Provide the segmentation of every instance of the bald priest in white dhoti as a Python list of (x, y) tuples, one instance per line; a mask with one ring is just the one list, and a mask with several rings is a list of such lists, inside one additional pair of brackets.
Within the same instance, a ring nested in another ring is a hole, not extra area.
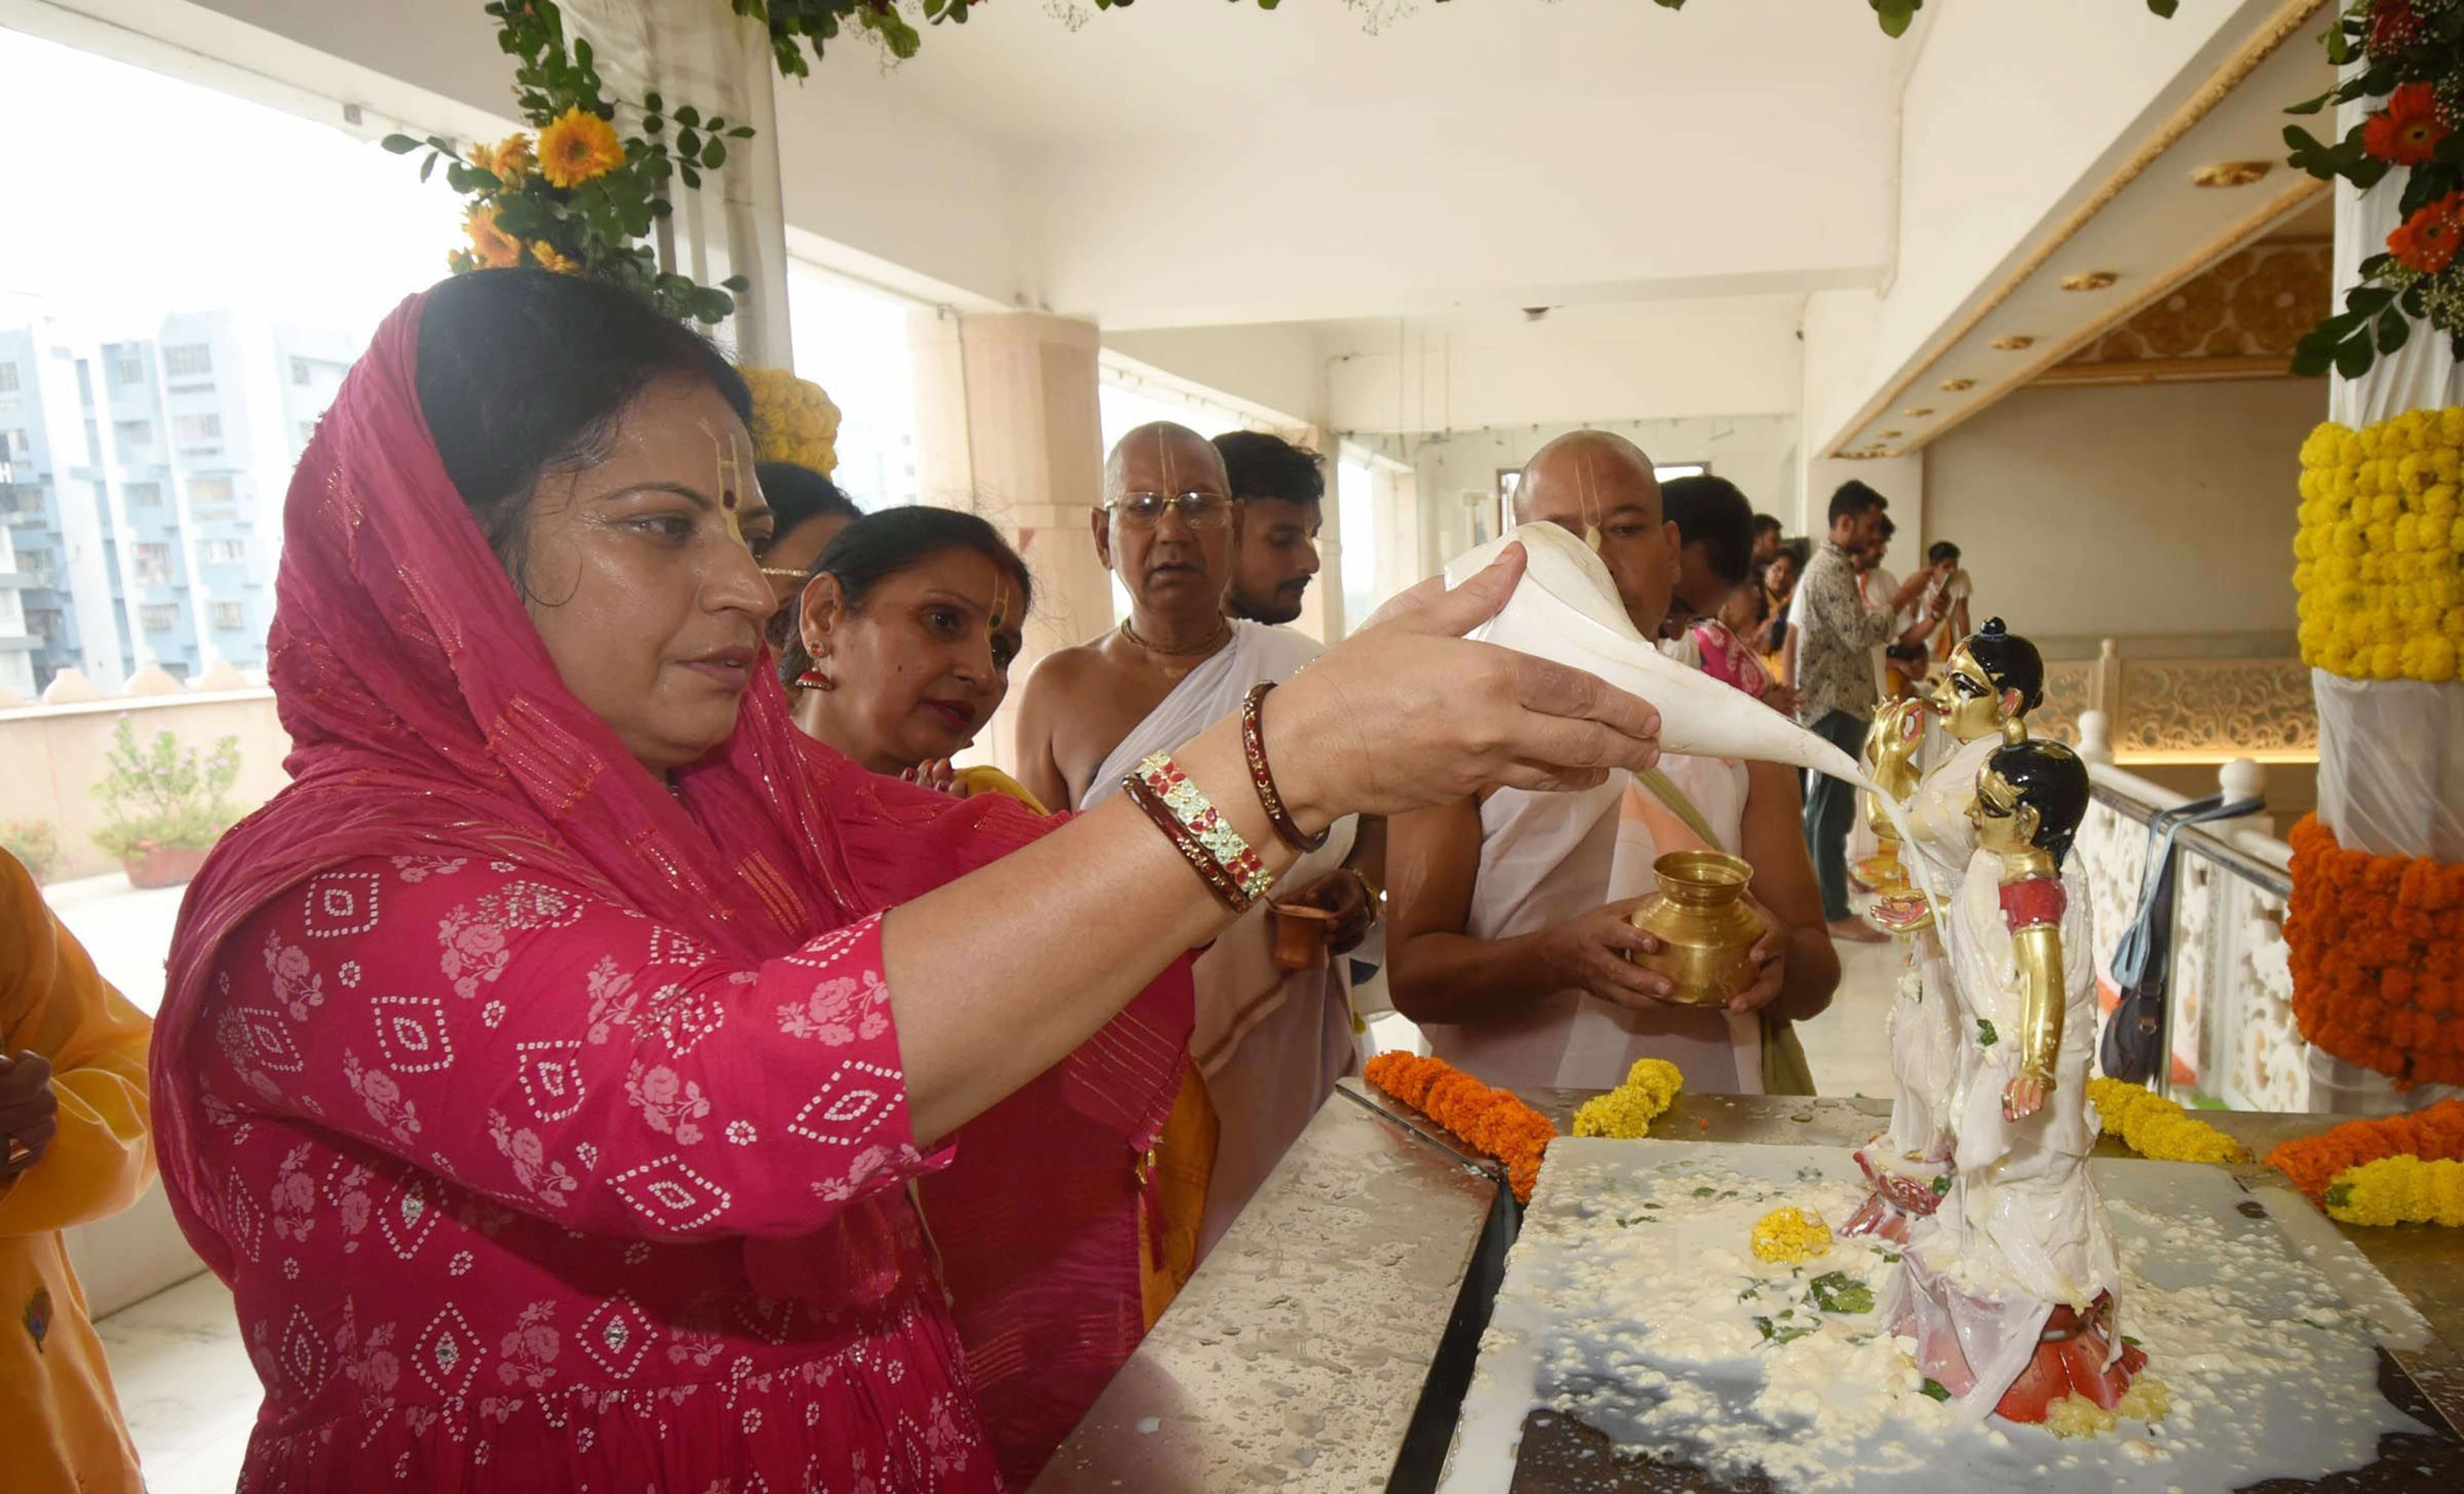
[[(1420, 1024), (1432, 1052), (1486, 1083), (1510, 1088), (1614, 1087), (1639, 1057), (1673, 1061), (1698, 1093), (1811, 1093), (1811, 1077), (1789, 1025), (1825, 1008), (1839, 976), (1802, 843), (1794, 770), (1783, 763), (1668, 753), (1649, 775), (1620, 774), (1594, 789), (1547, 795), (1508, 790), (1400, 817), (1390, 825), (1388, 854), (1396, 872), (1387, 941), (1389, 990), (1397, 1010)], [(1731, 485), (1707, 477), (1673, 483), (1666, 507), (1647, 457), (1620, 437), (1588, 430), (1549, 443), (1526, 469), (1515, 500), (1530, 546), (1581, 556), (1639, 655), (1658, 662), (1645, 641), (1669, 621), (1714, 613), (1749, 569), (1751, 509)], [(1653, 862), (1670, 851), (1708, 847), (1745, 858), (1772, 926), (1756, 949), (1761, 977), (1727, 1009), (1669, 1003), (1667, 980), (1632, 963), (1652, 942), (1628, 920), (1636, 899), (1656, 890)], [(1770, 711), (1699, 672), (1686, 675), (1702, 692), (1660, 701), (1665, 724), (1683, 711)], [(1516, 645), (1546, 652), (1550, 636)]]
[[(1360, 1054), (1350, 1000), (1349, 960), (1331, 956), (1325, 969), (1291, 971), (1277, 966), (1272, 900), (1260, 900), (1213, 944), (1196, 962), (1197, 1022), (1190, 1047), (1220, 1126), (1220, 1139), (1199, 1246), (1202, 1260), (1342, 1078), (1359, 1069)], [(1291, 628), (1233, 621), (1231, 643), (1198, 667), (1113, 750), (1095, 774), (1081, 807), (1089, 808), (1119, 792), (1119, 783), (1147, 755), (1169, 750), (1237, 712), (1255, 684), (1287, 680), (1320, 652), (1323, 646)], [(1323, 848), (1303, 855), (1280, 886), (1297, 890), (1341, 874), (1353, 848), (1356, 821), (1337, 821)]]
[[(1284, 682), (1315, 658), (1322, 646), (1300, 631), (1223, 616), (1243, 516), (1217, 447), (1184, 427), (1146, 426), (1126, 435), (1106, 465), (1106, 502), (1092, 515), (1095, 550), (1131, 596), (1131, 617), (1093, 642), (1053, 653), (1027, 682), (1020, 713), (1021, 780), (1045, 802), (1085, 810), (1120, 792), (1121, 781), (1150, 754), (1168, 751), (1240, 712), (1256, 686)], [(1190, 1049), (1220, 1130), (1197, 1254), (1209, 1250), (1344, 1076), (1359, 1065), (1345, 956), (1374, 924), (1377, 913), (1376, 865), (1359, 853), (1355, 824), (1347, 819), (1196, 962), (1196, 1022)], [(1312, 909), (1323, 931), (1307, 970), (1277, 965), (1272, 902)]]

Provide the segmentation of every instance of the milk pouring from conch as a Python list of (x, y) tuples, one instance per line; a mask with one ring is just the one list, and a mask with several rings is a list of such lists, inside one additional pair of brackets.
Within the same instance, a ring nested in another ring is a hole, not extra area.
[[(1853, 757), (1743, 692), (1666, 656), (1633, 626), (1605, 562), (1577, 537), (1554, 523), (1524, 524), (1457, 559), (1445, 568), (1448, 586), (1458, 585), (1492, 563), (1508, 545), (1521, 543), (1529, 557), (1525, 575), (1503, 608), (1467, 637), (1577, 668), (1652, 703), (1661, 714), (1661, 744), (1664, 752), (1693, 756), (1772, 761), (1799, 766), (1871, 790), (1877, 787)], [(1902, 804), (1877, 793), (1904, 843), (1912, 839)], [(1922, 857), (1910, 858), (1927, 900), (1940, 908)]]

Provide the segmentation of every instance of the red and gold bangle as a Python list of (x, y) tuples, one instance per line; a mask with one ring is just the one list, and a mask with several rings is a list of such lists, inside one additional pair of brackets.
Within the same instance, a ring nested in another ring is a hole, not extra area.
[(1258, 684), (1245, 698), (1241, 716), (1243, 747), (1252, 780), (1262, 804), (1278, 838), (1289, 847), (1304, 852), (1314, 852), (1326, 846), (1331, 830), (1309, 837), (1305, 835), (1289, 813), (1274, 782), (1263, 740), (1262, 705), (1265, 695), (1276, 687), (1271, 681)]
[(1236, 914), (1246, 911), (1251, 902), (1201, 844), (1184, 827), (1161, 797), (1134, 773), (1120, 780), (1124, 794), (1153, 821), (1222, 905)]
[(1134, 773), (1167, 805), (1177, 822), (1204, 847), (1247, 899), (1254, 900), (1271, 890), (1274, 878), (1256, 852), (1167, 754), (1156, 753), (1140, 761)]

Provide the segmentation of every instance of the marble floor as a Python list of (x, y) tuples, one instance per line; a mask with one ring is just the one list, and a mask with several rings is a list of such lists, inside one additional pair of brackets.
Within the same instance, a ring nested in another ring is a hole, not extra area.
[(202, 1274), (104, 1318), (98, 1326), (150, 1494), (229, 1494), (235, 1484), (259, 1399), (258, 1382), (240, 1337), (229, 1290), (211, 1274)]

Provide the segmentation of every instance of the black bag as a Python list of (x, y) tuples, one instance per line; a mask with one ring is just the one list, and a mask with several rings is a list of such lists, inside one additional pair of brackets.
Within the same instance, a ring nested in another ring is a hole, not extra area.
[(2168, 991), (2173, 902), (2173, 841), (2180, 828), (2188, 824), (2240, 818), (2260, 812), (2264, 802), (2255, 798), (2226, 802), (2220, 793), (2157, 814), (2150, 819), (2148, 850), (2135, 915), (2115, 948), (2111, 970), (2121, 997), (2102, 1032), (2099, 1052), (2100, 1066), (2107, 1077), (2141, 1085), (2167, 1069), (2166, 1014)]

